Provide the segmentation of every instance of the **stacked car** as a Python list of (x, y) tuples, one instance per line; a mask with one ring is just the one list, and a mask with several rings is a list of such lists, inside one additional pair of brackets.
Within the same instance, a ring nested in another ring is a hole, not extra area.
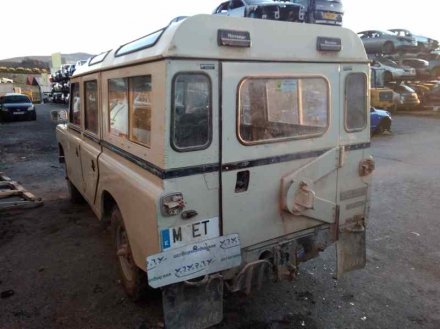
[[(440, 78), (440, 55), (436, 50), (439, 45), (438, 41), (428, 37), (414, 34), (410, 31), (405, 29), (391, 29), (386, 31), (378, 30), (368, 30), (357, 33), (362, 41), (370, 59), (372, 69), (381, 70), (374, 73), (377, 75), (379, 71), (382, 74), (383, 84), (382, 88), (387, 88), (393, 92), (393, 106), (387, 108), (390, 110), (397, 109), (407, 109), (424, 108), (425, 106), (440, 105), (440, 99), (435, 97), (434, 86), (440, 86), (440, 81), (436, 80)], [(379, 91), (372, 89), (372, 101), (372, 105), (377, 106), (373, 101), (377, 103), (377, 97), (373, 98)]]

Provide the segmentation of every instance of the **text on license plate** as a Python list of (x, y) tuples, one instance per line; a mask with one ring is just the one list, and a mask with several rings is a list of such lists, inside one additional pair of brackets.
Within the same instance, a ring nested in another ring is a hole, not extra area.
[(166, 250), (175, 248), (183, 246), (189, 243), (217, 237), (220, 235), (219, 228), (219, 217), (213, 217), (215, 218), (201, 220), (196, 222), (189, 223), (184, 225), (168, 228), (161, 230), (161, 238), (162, 250)]
[(335, 13), (325, 12), (324, 14), (323, 12), (323, 16), (326, 20), (327, 19), (335, 20), (337, 16)]
[(25, 114), (25, 112), (13, 112), (13, 115), (21, 115)]

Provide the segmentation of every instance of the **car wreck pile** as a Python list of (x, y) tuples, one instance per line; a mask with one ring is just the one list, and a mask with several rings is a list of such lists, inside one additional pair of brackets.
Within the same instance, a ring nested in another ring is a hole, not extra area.
[[(417, 35), (405, 29), (391, 29), (386, 31), (372, 30), (363, 31), (358, 33), (371, 60), (371, 64), (375, 76), (372, 80), (372, 105), (390, 110), (407, 109), (422, 109), (440, 105), (440, 61), (439, 42), (429, 37)], [(392, 102), (389, 102), (387, 94), (392, 94)], [(376, 97), (376, 93), (383, 95)]]

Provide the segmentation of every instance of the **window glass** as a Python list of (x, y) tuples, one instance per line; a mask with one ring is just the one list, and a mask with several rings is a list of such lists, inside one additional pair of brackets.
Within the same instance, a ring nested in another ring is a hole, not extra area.
[(129, 78), (129, 88), (130, 102), (129, 106), (130, 110), (130, 140), (149, 146), (150, 146), (151, 120), (151, 76), (140, 76)]
[(128, 133), (128, 84), (126, 78), (108, 79), (108, 95), (109, 121), (110, 133), (122, 137), (127, 137)]
[(158, 40), (162, 34), (164, 30), (165, 29), (160, 30), (152, 33), (139, 39), (133, 41), (120, 47), (116, 52), (115, 57), (119, 56), (136, 51), (150, 47), (154, 45)]
[(346, 81), (346, 129), (350, 131), (355, 130), (360, 130), (366, 127), (367, 121), (367, 102), (366, 98), (367, 94), (367, 84), (366, 75), (362, 73), (354, 73), (347, 76)]
[(111, 51), (108, 51), (101, 53), (95, 56), (90, 59), (89, 66), (90, 66), (103, 62), (105, 58), (108, 54)]
[(321, 135), (327, 130), (328, 124), (329, 93), (327, 82), (322, 78), (248, 78), (242, 82), (239, 88), (239, 137), (245, 143), (250, 143), (279, 140), (298, 137)]
[(173, 101), (172, 140), (172, 146), (179, 151), (183, 151), (206, 148), (209, 145), (211, 136), (211, 87), (209, 77), (202, 74), (193, 74), (187, 73), (177, 75), (174, 80), (173, 89)]
[(88, 81), (84, 83), (85, 91), (85, 129), (92, 132), (96, 134), (98, 133), (98, 114), (97, 85), (97, 81)]
[(81, 124), (81, 107), (80, 90), (79, 85), (78, 83), (74, 83), (72, 84), (71, 85), (71, 95), (70, 100), (71, 98), (70, 111), (70, 119), (69, 121), (74, 124), (80, 126)]

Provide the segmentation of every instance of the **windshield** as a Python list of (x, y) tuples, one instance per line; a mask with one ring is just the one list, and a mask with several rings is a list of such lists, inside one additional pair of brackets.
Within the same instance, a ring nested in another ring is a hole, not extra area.
[(21, 95), (10, 95), (5, 97), (5, 103), (31, 103), (31, 102), (27, 96)]
[(273, 0), (245, 0), (244, 2), (248, 5), (254, 5), (258, 4), (265, 3), (273, 2)]

